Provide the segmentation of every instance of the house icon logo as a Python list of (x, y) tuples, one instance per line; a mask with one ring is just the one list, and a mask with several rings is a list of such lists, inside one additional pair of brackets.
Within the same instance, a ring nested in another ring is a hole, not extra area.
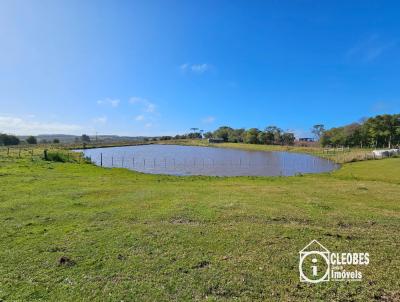
[(316, 240), (313, 240), (299, 252), (300, 256), (299, 266), (300, 280), (302, 282), (316, 283), (329, 281), (330, 277), (330, 251), (321, 244)]

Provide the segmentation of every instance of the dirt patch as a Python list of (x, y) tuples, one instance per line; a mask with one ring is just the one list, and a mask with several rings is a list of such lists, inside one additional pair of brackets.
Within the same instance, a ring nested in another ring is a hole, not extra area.
[(58, 261), (58, 264), (61, 266), (74, 266), (76, 264), (73, 260), (66, 256), (62, 256)]
[(212, 263), (206, 260), (204, 260), (200, 262), (193, 266), (192, 265), (192, 269), (199, 269), (207, 267)]

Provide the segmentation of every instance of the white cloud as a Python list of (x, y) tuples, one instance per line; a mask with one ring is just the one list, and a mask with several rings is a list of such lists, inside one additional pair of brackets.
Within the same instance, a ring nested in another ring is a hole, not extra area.
[(142, 115), (137, 115), (135, 118), (136, 121), (144, 121), (145, 119), (146, 118)]
[(99, 100), (98, 99), (97, 104), (102, 105), (109, 105), (114, 108), (119, 106), (120, 100), (118, 99), (104, 98), (106, 99)]
[(180, 66), (179, 68), (183, 71), (185, 71), (190, 68), (190, 64), (186, 63), (181, 65)]
[(145, 111), (150, 113), (154, 113), (156, 109), (156, 106), (154, 104), (150, 103), (149, 102), (146, 106)]
[(157, 122), (158, 118), (160, 115), (157, 111), (157, 106), (153, 103), (147, 99), (140, 97), (135, 96), (137, 97), (131, 97), (129, 101), (133, 105), (137, 106), (139, 112), (138, 113), (134, 118), (135, 121), (140, 123), (143, 128), (146, 129), (154, 127), (154, 126)]
[(131, 97), (129, 102), (132, 104), (137, 104), (141, 106), (142, 106), (144, 112), (151, 113), (155, 113), (156, 111), (156, 105), (148, 100), (144, 98), (138, 97)]
[(72, 124), (68, 124), (53, 122), (42, 122), (23, 119), (18, 117), (8, 116), (0, 116), (0, 128), (2, 132), (14, 134), (19, 135), (27, 135), (50, 134), (77, 134), (81, 133), (82, 128), (80, 125)]
[(101, 116), (103, 117), (98, 117), (93, 119), (92, 121), (97, 124), (105, 124), (107, 121), (108, 120), (106, 116)]
[(180, 65), (181, 72), (190, 72), (198, 74), (202, 74), (210, 70), (212, 67), (211, 65), (206, 63), (198, 64), (192, 64), (187, 63)]
[(202, 121), (203, 123), (208, 124), (212, 123), (214, 122), (216, 118), (213, 116), (208, 116), (202, 119)]

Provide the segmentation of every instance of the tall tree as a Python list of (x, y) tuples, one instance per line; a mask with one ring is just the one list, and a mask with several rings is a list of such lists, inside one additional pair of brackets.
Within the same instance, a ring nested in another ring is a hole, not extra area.
[(319, 141), (325, 130), (325, 128), (323, 124), (317, 124), (312, 127), (311, 131), (313, 134), (316, 140)]
[(265, 128), (265, 144), (281, 144), (281, 137), (282, 129), (279, 128), (275, 126), (269, 126)]
[(257, 144), (258, 142), (258, 136), (260, 132), (260, 130), (256, 128), (251, 128), (245, 132), (245, 142), (251, 144)]

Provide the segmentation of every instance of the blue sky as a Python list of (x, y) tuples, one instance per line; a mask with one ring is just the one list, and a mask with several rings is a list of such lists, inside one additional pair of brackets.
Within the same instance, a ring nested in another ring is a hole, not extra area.
[(193, 126), (209, 131), (223, 125), (248, 128), (275, 125), (305, 136), (313, 124), (322, 123), (329, 127), (346, 124), (378, 113), (400, 113), (400, 1), (214, 1), (147, 1), (1, 0), (0, 5), (0, 132), (23, 134), (53, 133), (90, 134), (98, 133), (128, 135), (161, 135), (183, 133)]

